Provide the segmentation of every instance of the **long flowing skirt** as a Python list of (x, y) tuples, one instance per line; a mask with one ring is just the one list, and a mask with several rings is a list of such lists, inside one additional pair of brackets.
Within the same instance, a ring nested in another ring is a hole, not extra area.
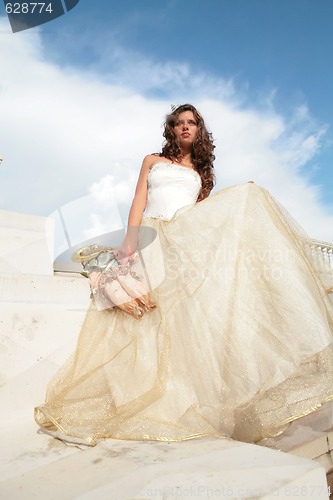
[(117, 308), (110, 311), (97, 311), (92, 302), (81, 330), (75, 353), (49, 384), (45, 403), (35, 409), (35, 419), (40, 426), (80, 438), (94, 445), (101, 438), (177, 441), (208, 435), (228, 436), (239, 440), (254, 442), (281, 432), (288, 423), (312, 412), (333, 398), (333, 307), (328, 292), (332, 275), (318, 272), (311, 256), (310, 240), (288, 213), (265, 189), (250, 183), (227, 188), (194, 205), (179, 209), (170, 221), (154, 218), (143, 219), (142, 226), (141, 252), (145, 270), (158, 306), (138, 320)]

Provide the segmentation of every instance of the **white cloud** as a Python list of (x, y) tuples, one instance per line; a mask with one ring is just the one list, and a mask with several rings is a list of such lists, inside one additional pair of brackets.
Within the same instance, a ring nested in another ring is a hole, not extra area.
[[(191, 101), (201, 110), (216, 139), (217, 150), (216, 171), (218, 181), (216, 189), (252, 179), (270, 190), (314, 238), (333, 241), (333, 214), (325, 213), (325, 207), (320, 204), (320, 186), (313, 186), (303, 170), (304, 164), (319, 154), (326, 128), (312, 121), (307, 106), (298, 107), (290, 120), (274, 111), (274, 89), (266, 97), (266, 109), (246, 106), (242, 92), (238, 93), (231, 81), (193, 72), (188, 65), (169, 62), (164, 64), (136, 57), (119, 49), (109, 56), (114, 66), (107, 76), (66, 67), (62, 68), (47, 60), (38, 30), (25, 33), (2, 35), (0, 39), (0, 150), (5, 159), (0, 171), (2, 205), (4, 209), (47, 215), (60, 206), (89, 193), (101, 202), (107, 202), (109, 194), (115, 196), (122, 219), (126, 220), (142, 158), (146, 154), (159, 151), (162, 141), (162, 122), (172, 103)], [(93, 211), (87, 229), (89, 236), (95, 228), (108, 227), (108, 223)], [(148, 94), (152, 91), (163, 97), (152, 99)], [(5, 21), (0, 19), (0, 31), (5, 27)]]
[(193, 70), (190, 65), (183, 61), (172, 61), (160, 62), (129, 49), (118, 46), (115, 41), (104, 40), (104, 44), (100, 39), (100, 49), (95, 61), (91, 66), (107, 83), (114, 85), (119, 85), (129, 88), (135, 88), (135, 91), (143, 95), (155, 93), (164, 99), (168, 96), (181, 99), (180, 102), (184, 102), (188, 96), (197, 95), (199, 89), (201, 98), (206, 96), (233, 99), (238, 102), (243, 98), (239, 92), (236, 93), (232, 79), (217, 78), (216, 76)]

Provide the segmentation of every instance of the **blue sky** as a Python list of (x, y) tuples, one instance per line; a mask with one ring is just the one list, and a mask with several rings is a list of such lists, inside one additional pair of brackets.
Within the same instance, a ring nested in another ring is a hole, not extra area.
[[(332, 96), (333, 0), (173, 0), (160, 2), (148, 0), (96, 1), (80, 0), (79, 4), (66, 15), (37, 29), (14, 34), (9, 32), (9, 25), (1, 10), (0, 59), (5, 70), (0, 76), (0, 153), (6, 158), (0, 170), (0, 182), (3, 188), (0, 198), (3, 209), (47, 215), (60, 206), (92, 192), (98, 186), (112, 186), (118, 194), (120, 210), (124, 218), (134, 187), (142, 156), (161, 146), (161, 124), (171, 104), (189, 101), (197, 105), (204, 115), (216, 139), (217, 152), (216, 171), (218, 179), (216, 189), (252, 178), (269, 189), (310, 232), (316, 232), (316, 217), (324, 221), (316, 237), (333, 239), (333, 231), (324, 229), (333, 221), (332, 179), (333, 150), (332, 129), (333, 101)], [(41, 137), (47, 128), (50, 134), (37, 144), (30, 135), (33, 126)], [(29, 153), (30, 165), (26, 167), (26, 155), (19, 155), (19, 147)], [(26, 189), (18, 188), (16, 180), (21, 175)], [(30, 104), (23, 100), (25, 91)], [(26, 196), (27, 187), (32, 196)]]
[[(70, 64), (92, 67), (103, 60), (103, 55), (107, 48), (115, 44), (162, 62), (173, 61), (189, 63), (194, 70), (199, 70), (233, 79), (239, 88), (246, 87), (251, 98), (259, 101), (263, 90), (278, 88), (277, 103), (287, 109), (301, 102), (307, 102), (318, 118), (328, 122), (332, 116), (332, 60), (333, 36), (332, 32), (333, 2), (329, 0), (176, 0), (161, 2), (145, 0), (97, 1), (80, 0), (79, 5), (69, 15), (43, 27), (44, 37), (51, 57)], [(108, 73), (112, 69), (106, 65), (103, 72)], [(70, 46), (64, 50), (65, 42)]]

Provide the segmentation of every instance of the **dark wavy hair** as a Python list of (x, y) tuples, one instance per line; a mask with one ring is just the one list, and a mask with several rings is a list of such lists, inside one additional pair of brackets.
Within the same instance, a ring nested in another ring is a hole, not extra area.
[(201, 182), (202, 186), (197, 201), (200, 201), (208, 197), (215, 184), (215, 176), (213, 163), (215, 159), (213, 152), (215, 147), (213, 143), (212, 134), (207, 131), (203, 118), (194, 106), (190, 104), (185, 104), (177, 106), (173, 109), (171, 114), (167, 115), (164, 127), (164, 134), (165, 142), (159, 155), (169, 159), (180, 163), (182, 159), (182, 152), (178, 141), (174, 132), (174, 127), (178, 120), (180, 113), (187, 111), (191, 111), (195, 118), (198, 128), (196, 138), (192, 146), (192, 161), (195, 169), (199, 174), (201, 178)]

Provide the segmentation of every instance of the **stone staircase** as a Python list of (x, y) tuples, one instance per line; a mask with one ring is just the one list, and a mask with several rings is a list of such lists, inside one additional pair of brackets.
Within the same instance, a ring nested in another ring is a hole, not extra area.
[(20, 214), (0, 212), (0, 398), (2, 410), (0, 416), (0, 499), (86, 499), (105, 498), (124, 500), (129, 499), (220, 498), (269, 498), (297, 496), (328, 498), (326, 475), (332, 468), (333, 431), (332, 426), (332, 410), (328, 405), (312, 417), (304, 417), (290, 426), (288, 432), (270, 444), (271, 448), (243, 443), (221, 438), (207, 438), (179, 443), (145, 442), (106, 440), (94, 447), (68, 446), (38, 429), (33, 419), (33, 407), (44, 400), (47, 381), (73, 352), (79, 330), (89, 303), (89, 282), (78, 273), (53, 273), (51, 245), (52, 235), (46, 219)]

